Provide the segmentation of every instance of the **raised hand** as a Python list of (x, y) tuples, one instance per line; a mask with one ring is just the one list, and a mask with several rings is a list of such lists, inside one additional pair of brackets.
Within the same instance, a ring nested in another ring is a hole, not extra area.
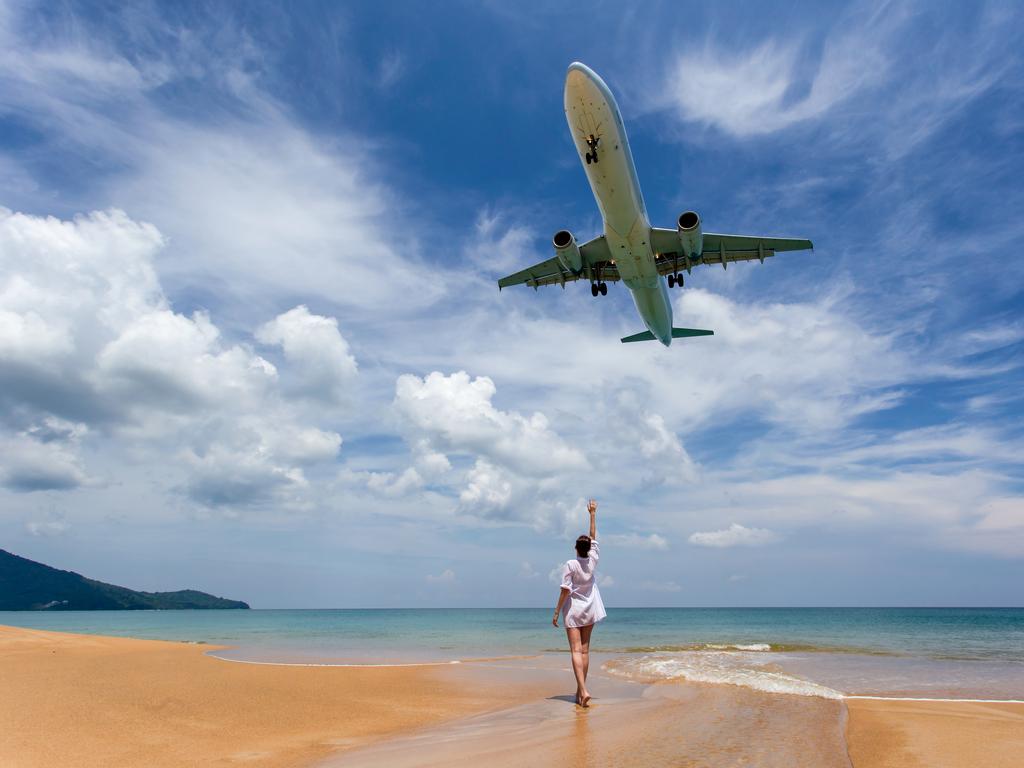
[(588, 512), (592, 515), (596, 513), (598, 505), (596, 499), (590, 499), (587, 506)]

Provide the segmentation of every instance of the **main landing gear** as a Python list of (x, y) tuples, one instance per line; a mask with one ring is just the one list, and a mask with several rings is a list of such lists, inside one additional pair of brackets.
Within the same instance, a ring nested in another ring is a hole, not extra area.
[(591, 292), (593, 297), (597, 297), (599, 295), (603, 296), (607, 295), (608, 289), (607, 284), (603, 281), (591, 283)]
[(585, 159), (587, 164), (596, 163), (598, 162), (598, 157), (597, 148), (600, 141), (600, 137), (595, 137), (594, 134), (590, 134), (586, 139), (587, 146), (591, 150), (585, 154)]
[(669, 288), (676, 287), (682, 288), (684, 285), (684, 278), (682, 273), (668, 274), (668, 284)]

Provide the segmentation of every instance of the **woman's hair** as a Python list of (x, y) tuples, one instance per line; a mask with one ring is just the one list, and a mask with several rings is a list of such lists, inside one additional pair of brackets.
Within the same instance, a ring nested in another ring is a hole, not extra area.
[(589, 536), (585, 535), (580, 535), (574, 544), (579, 557), (588, 557), (591, 546), (591, 540)]

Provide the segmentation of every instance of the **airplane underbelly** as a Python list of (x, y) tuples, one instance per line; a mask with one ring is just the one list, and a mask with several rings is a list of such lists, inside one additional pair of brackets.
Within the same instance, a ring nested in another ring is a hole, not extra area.
[(565, 110), (571, 132), (590, 185), (607, 227), (626, 238), (637, 224), (637, 219), (646, 220), (642, 199), (637, 194), (632, 160), (624, 134), (620, 128), (617, 107), (586, 77), (569, 78), (565, 95)]
[(648, 330), (663, 343), (670, 344), (672, 335), (672, 310), (665, 282), (660, 280), (652, 287), (645, 287), (630, 289), (635, 305)]

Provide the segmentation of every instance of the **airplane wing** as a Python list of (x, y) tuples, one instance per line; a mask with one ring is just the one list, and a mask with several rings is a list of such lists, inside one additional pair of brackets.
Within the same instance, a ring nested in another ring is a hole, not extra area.
[(698, 264), (722, 264), (724, 269), (731, 262), (766, 259), (773, 256), (778, 252), (813, 249), (813, 243), (807, 239), (780, 238), (708, 233), (703, 233), (703, 252), (701, 257), (692, 259), (688, 265), (681, 249), (678, 233), (673, 229), (652, 228), (651, 244), (658, 257), (659, 274), (668, 274)]
[(602, 235), (579, 245), (583, 263), (583, 269), (577, 274), (567, 269), (554, 257), (508, 276), (499, 280), (499, 289), (520, 284), (526, 284), (536, 289), (541, 286), (560, 284), (564, 287), (565, 283), (583, 279), (590, 279), (608, 281), (618, 281), (620, 277), (617, 268), (611, 262), (611, 255), (604, 236)]

